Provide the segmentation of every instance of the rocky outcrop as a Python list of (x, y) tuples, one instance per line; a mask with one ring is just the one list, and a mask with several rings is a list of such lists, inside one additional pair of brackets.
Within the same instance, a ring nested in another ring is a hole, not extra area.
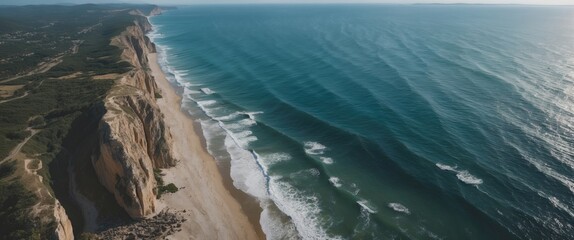
[(152, 218), (146, 219), (142, 221), (138, 221), (131, 224), (121, 226), (109, 229), (100, 233), (96, 237), (99, 239), (166, 239), (166, 237), (173, 234), (173, 233), (181, 231), (182, 224), (185, 220), (184, 216), (185, 212), (175, 212), (163, 211)]
[(54, 210), (54, 220), (56, 224), (56, 227), (55, 234), (58, 240), (72, 240), (74, 239), (74, 235), (71, 221), (69, 219), (64, 209), (58, 200), (55, 201)]
[(113, 38), (111, 44), (119, 47), (123, 49), (122, 55), (122, 59), (123, 59), (129, 62), (137, 69), (141, 69), (147, 66), (147, 61), (146, 54), (152, 52), (156, 52), (155, 46), (145, 34), (146, 32), (151, 31), (152, 27), (145, 17), (141, 17), (139, 20), (135, 21), (133, 26), (128, 27), (125, 31), (118, 36)]
[(156, 195), (156, 182), (154, 176), (154, 169), (174, 166), (175, 162), (170, 148), (172, 139), (170, 134), (163, 121), (163, 117), (155, 101), (158, 89), (153, 78), (148, 71), (147, 53), (155, 52), (155, 47), (144, 33), (150, 30), (151, 26), (145, 17), (142, 17), (119, 36), (112, 40), (112, 44), (123, 49), (122, 58), (133, 65), (133, 70), (123, 76), (110, 91), (105, 100), (106, 112), (99, 125), (99, 155), (92, 160), (93, 165), (100, 181), (114, 195), (116, 200), (132, 218), (137, 219), (145, 218), (156, 211), (155, 205)]
[(161, 14), (163, 10), (159, 7), (154, 8), (152, 11), (151, 11), (149, 15), (152, 16), (156, 16)]

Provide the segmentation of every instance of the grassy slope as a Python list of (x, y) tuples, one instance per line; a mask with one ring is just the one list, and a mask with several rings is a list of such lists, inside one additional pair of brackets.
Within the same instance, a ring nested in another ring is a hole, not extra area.
[[(37, 121), (41, 131), (24, 146), (23, 152), (29, 155), (38, 155), (48, 168), (43, 168), (39, 174), (43, 175), (48, 188), (53, 188), (56, 194), (66, 208), (67, 177), (65, 171), (68, 162), (74, 154), (73, 148), (89, 148), (91, 143), (82, 142), (84, 133), (93, 135), (93, 131), (102, 115), (102, 99), (113, 84), (113, 80), (92, 80), (90, 76), (111, 73), (123, 73), (129, 71), (131, 65), (120, 61), (121, 50), (109, 45), (110, 38), (117, 35), (133, 22), (136, 17), (130, 15), (125, 11), (107, 11), (135, 7), (124, 5), (81, 5), (79, 6), (48, 6), (0, 7), (1, 21), (10, 22), (9, 28), (0, 28), (0, 34), (5, 34), (9, 31), (28, 30), (33, 29), (45, 37), (37, 44), (27, 44), (20, 42), (0, 45), (0, 56), (18, 55), (19, 51), (38, 51), (40, 56), (49, 56), (71, 47), (71, 40), (83, 40), (78, 53), (64, 57), (63, 62), (45, 73), (19, 79), (9, 84), (27, 84), (24, 90), (33, 89), (27, 97), (0, 104), (0, 160), (7, 156), (10, 150), (26, 136), (25, 128), (29, 126), (28, 120), (35, 116), (42, 116)], [(25, 239), (46, 238), (53, 226), (38, 227), (34, 220), (27, 217), (27, 209), (36, 202), (35, 196), (28, 191), (12, 174), (14, 165), (3, 164), (0, 168), (0, 227), (0, 238), (15, 239)], [(18, 62), (13, 72), (4, 73), (7, 77), (23, 69), (28, 69), (36, 65), (39, 59), (33, 58)], [(58, 41), (58, 35), (71, 37), (55, 45), (55, 49), (37, 49), (47, 41)], [(57, 77), (69, 75), (78, 72), (83, 72), (79, 76), (69, 80), (54, 79)], [(79, 34), (80, 29), (102, 23), (87, 33)], [(48, 22), (56, 22), (56, 28), (39, 28)], [(80, 168), (86, 168), (86, 161), (77, 163)], [(9, 69), (12, 65), (0, 65), (0, 69)], [(84, 159), (89, 158), (89, 155), (79, 157)]]

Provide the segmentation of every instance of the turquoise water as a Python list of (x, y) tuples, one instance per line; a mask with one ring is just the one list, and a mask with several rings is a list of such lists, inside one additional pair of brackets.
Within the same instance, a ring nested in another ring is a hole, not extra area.
[(183, 107), (201, 122), (208, 148), (220, 164), (230, 164), (234, 186), (256, 198), (262, 207), (261, 224), (269, 239), (406, 239), (565, 239), (574, 236), (574, 27), (574, 7), (385, 5), (222, 5), (182, 7), (151, 19), (156, 31), (149, 35), (159, 46), (162, 65), (173, 83), (183, 87)]

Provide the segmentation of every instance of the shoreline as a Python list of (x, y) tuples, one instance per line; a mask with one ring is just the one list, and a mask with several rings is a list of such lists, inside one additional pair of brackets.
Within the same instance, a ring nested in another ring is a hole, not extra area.
[(202, 239), (215, 237), (219, 239), (263, 239), (264, 235), (259, 223), (254, 224), (251, 220), (256, 213), (258, 220), (260, 212), (254, 213), (253, 209), (246, 211), (240, 202), (245, 199), (236, 199), (237, 193), (233, 195), (232, 183), (227, 182), (220, 169), (215, 160), (206, 150), (204, 140), (198, 130), (196, 124), (190, 116), (181, 109), (181, 102), (182, 98), (165, 76), (157, 60), (157, 53), (149, 53), (147, 57), (152, 76), (161, 92), (162, 97), (156, 100), (163, 115), (164, 122), (169, 128), (173, 138), (172, 147), (175, 158), (179, 160), (176, 166), (168, 169), (163, 169), (165, 183), (173, 183), (180, 189), (175, 193), (169, 193), (162, 196), (158, 201), (158, 211), (166, 209), (184, 212), (183, 215), (186, 220), (182, 225), (182, 230), (168, 237), (168, 239), (182, 239), (195, 238)]

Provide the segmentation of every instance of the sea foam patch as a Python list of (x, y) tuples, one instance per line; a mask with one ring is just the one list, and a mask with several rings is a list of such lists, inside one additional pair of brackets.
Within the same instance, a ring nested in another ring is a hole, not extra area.
[(470, 185), (479, 185), (483, 183), (483, 180), (471, 174), (469, 171), (465, 170), (458, 170), (458, 166), (450, 166), (445, 164), (437, 163), (438, 164), (434, 164), (441, 170), (455, 172), (458, 179), (463, 182)]
[(333, 185), (334, 186), (338, 188), (342, 186), (340, 179), (337, 177), (330, 177), (329, 180)]
[(201, 91), (206, 94), (209, 95), (216, 93), (209, 88), (201, 88)]
[(369, 202), (368, 201), (363, 199), (356, 202), (361, 206), (361, 208), (367, 211), (372, 214), (378, 213), (375, 207)]
[(303, 239), (342, 239), (338, 236), (333, 236), (327, 233), (325, 229), (322, 225), (319, 217), (322, 211), (319, 205), (317, 196), (309, 193), (304, 193), (297, 190), (290, 184), (279, 177), (271, 177), (270, 184), (270, 189), (271, 195), (278, 208), (292, 218), (297, 230)]
[(326, 164), (333, 164), (334, 162), (332, 158), (328, 157), (320, 157), (321, 161)]
[(408, 214), (410, 214), (410, 210), (406, 207), (403, 205), (399, 203), (389, 203), (388, 206), (390, 208), (397, 212)]
[(316, 142), (309, 141), (304, 143), (305, 152), (310, 155), (319, 155), (323, 154), (326, 150), (327, 149), (326, 146), (325, 146), (320, 143)]

